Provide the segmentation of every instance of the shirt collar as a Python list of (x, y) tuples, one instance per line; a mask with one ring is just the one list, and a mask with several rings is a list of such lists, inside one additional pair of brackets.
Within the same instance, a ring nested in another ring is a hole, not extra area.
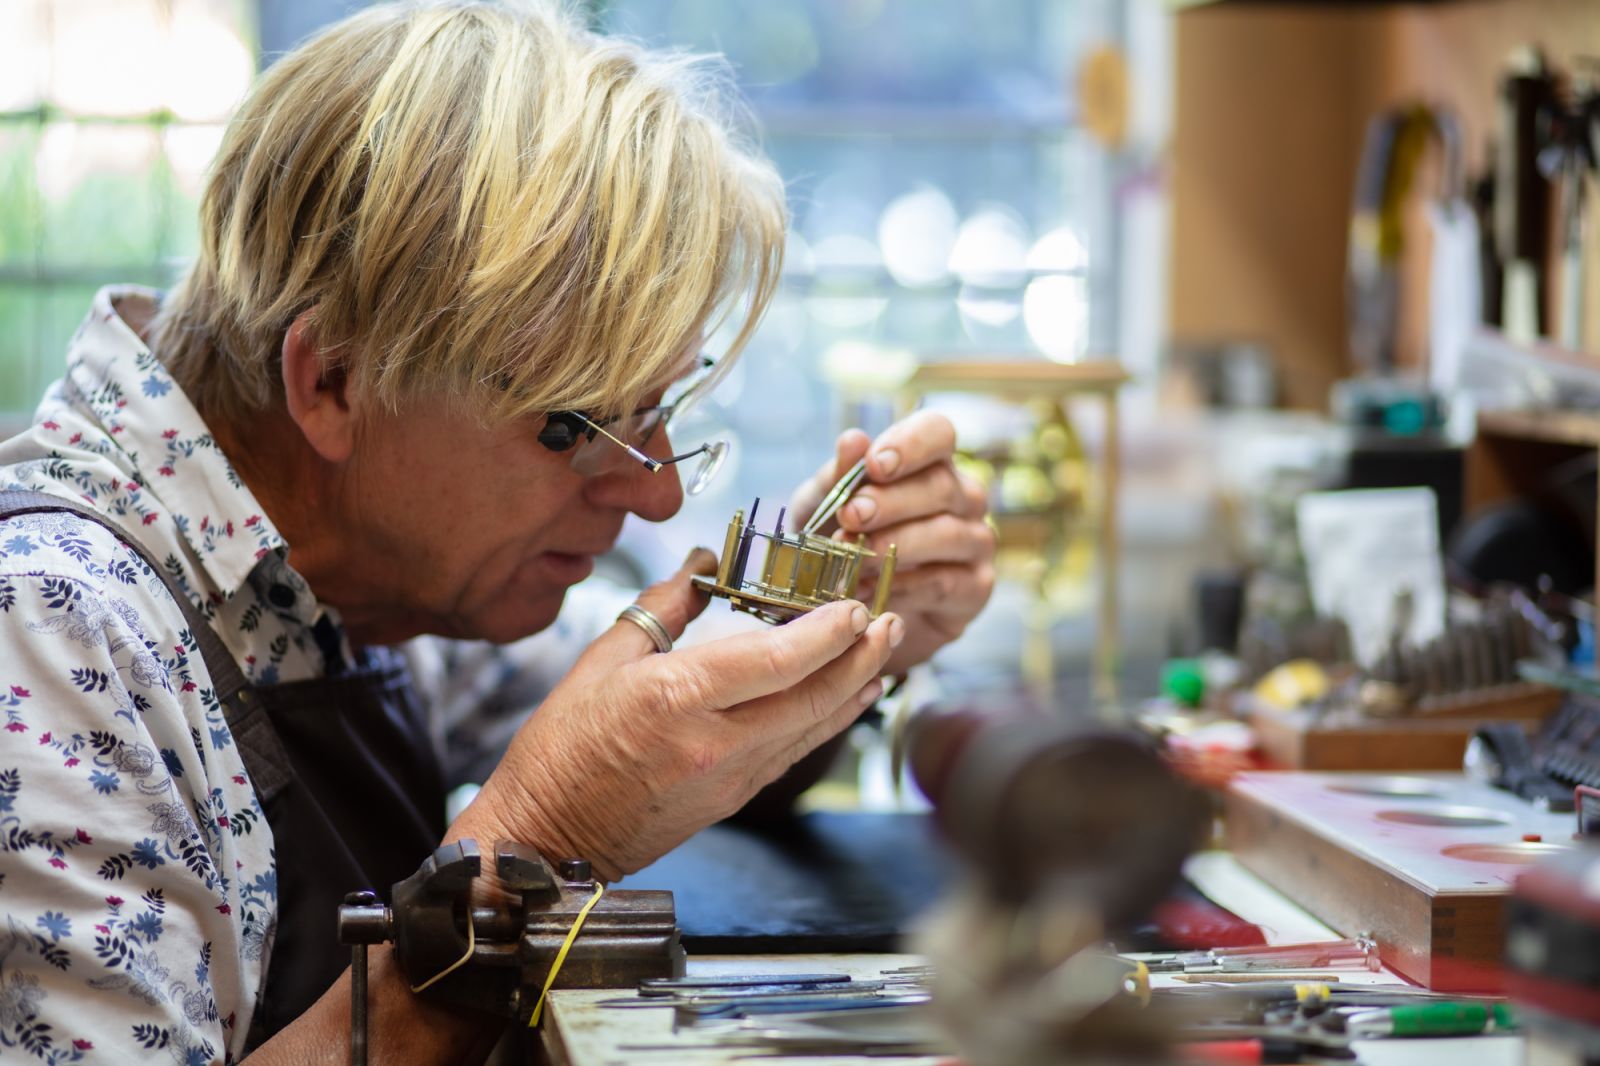
[[(156, 495), (172, 515), (185, 541), (222, 594), (230, 599), (270, 555), (269, 567), (280, 583), (286, 583), (288, 546), (222, 452), (197, 410), (120, 312), (153, 313), (160, 294), (139, 286), (110, 286), (97, 292), (90, 312), (69, 345), (67, 375), (112, 441), (126, 456), (139, 482)], [(318, 609), (303, 580), (294, 575), (295, 603), (283, 609), (310, 624)]]

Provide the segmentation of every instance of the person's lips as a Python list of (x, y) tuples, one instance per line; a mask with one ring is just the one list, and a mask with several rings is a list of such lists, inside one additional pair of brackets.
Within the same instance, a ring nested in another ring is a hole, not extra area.
[(557, 579), (567, 584), (574, 584), (585, 579), (594, 571), (594, 557), (588, 554), (559, 552), (543, 552), (539, 558), (547, 570), (551, 572)]

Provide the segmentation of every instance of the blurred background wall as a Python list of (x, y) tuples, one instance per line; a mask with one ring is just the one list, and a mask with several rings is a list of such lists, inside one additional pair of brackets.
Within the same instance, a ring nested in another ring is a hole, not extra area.
[[(1446, 107), (1461, 121), (1467, 172), (1485, 167), (1499, 79), (1514, 46), (1537, 43), (1556, 67), (1569, 70), (1583, 57), (1600, 56), (1600, 9), (1590, 0), (1455, 0), (1443, 3), (1215, 3), (1184, 11), (1176, 20), (1174, 52), (1176, 85), (1171, 178), (1172, 230), (1171, 338), (1180, 344), (1238, 338), (1258, 340), (1274, 351), (1288, 404), (1321, 410), (1332, 382), (1350, 373), (1346, 327), (1345, 274), (1351, 202), (1366, 124), (1381, 108), (1419, 100)], [(1407, 222), (1406, 299), (1402, 305), (1402, 359), (1414, 366), (1424, 349), (1429, 234), (1417, 211), (1424, 197), (1417, 196)], [(1438, 175), (1424, 175), (1424, 196)]]

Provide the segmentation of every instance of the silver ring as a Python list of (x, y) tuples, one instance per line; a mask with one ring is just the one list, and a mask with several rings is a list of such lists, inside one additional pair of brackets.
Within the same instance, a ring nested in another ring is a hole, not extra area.
[(617, 617), (618, 621), (626, 620), (636, 625), (648, 635), (655, 646), (657, 652), (664, 653), (671, 651), (673, 647), (673, 642), (666, 628), (656, 616), (635, 602), (624, 608)]

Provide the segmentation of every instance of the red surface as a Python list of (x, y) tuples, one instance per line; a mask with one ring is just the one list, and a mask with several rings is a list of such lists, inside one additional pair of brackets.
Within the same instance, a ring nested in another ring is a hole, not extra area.
[(1180, 1044), (1177, 1049), (1180, 1059), (1195, 1063), (1254, 1064), (1263, 1062), (1263, 1043), (1259, 1040), (1235, 1040)]
[(1600, 1020), (1600, 989), (1564, 983), (1512, 970), (1505, 973), (1505, 989), (1514, 1002), (1567, 1018), (1592, 1024)]
[(1251, 947), (1264, 945), (1266, 940), (1260, 928), (1207, 901), (1169, 900), (1159, 905), (1152, 916), (1162, 941), (1179, 949), (1201, 950), (1216, 947)]

